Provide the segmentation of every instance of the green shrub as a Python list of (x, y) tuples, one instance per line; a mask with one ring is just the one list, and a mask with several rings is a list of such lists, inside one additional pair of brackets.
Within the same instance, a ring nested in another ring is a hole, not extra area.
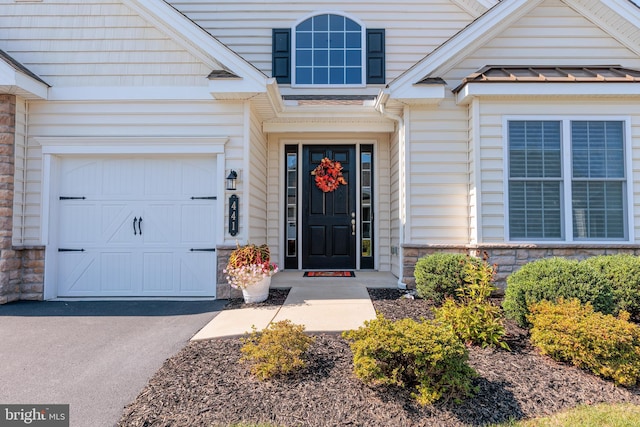
[(369, 385), (389, 385), (416, 389), (411, 395), (422, 405), (428, 405), (443, 397), (452, 398), (457, 401), (473, 394), (476, 390), (472, 385), (472, 379), (478, 374), (467, 364), (468, 350), (448, 326), (424, 320), (420, 322), (410, 319), (391, 321), (380, 315), (374, 320), (365, 322), (364, 326), (358, 329), (344, 332), (343, 337), (350, 341), (353, 357), (355, 375)]
[(460, 339), (466, 343), (484, 346), (499, 346), (509, 351), (508, 345), (502, 339), (506, 333), (503, 321), (501, 308), (491, 303), (488, 299), (497, 288), (493, 285), (494, 268), (484, 260), (481, 264), (469, 263), (465, 264), (463, 274), (467, 284), (457, 290), (459, 301), (447, 298), (442, 306), (433, 310), (437, 321), (451, 325), (454, 331)]
[(463, 273), (465, 265), (469, 264), (479, 265), (482, 260), (462, 254), (448, 253), (436, 253), (420, 258), (417, 262), (414, 270), (414, 274), (416, 282), (416, 288), (418, 296), (425, 299), (431, 299), (437, 302), (442, 302), (445, 298), (450, 297), (456, 298), (456, 290), (464, 285), (464, 280)]
[(528, 327), (527, 317), (529, 305), (544, 300), (556, 301), (560, 296), (567, 299), (576, 298), (583, 303), (591, 303), (595, 310), (607, 314), (612, 313), (614, 309), (612, 291), (611, 286), (602, 273), (590, 265), (559, 257), (536, 260), (525, 265), (507, 278), (507, 284), (503, 305), (507, 317), (514, 319), (520, 326)]
[(640, 257), (627, 254), (619, 254), (617, 255), (598, 256), (585, 259), (582, 262), (591, 266), (601, 272), (608, 280), (611, 286), (612, 290), (615, 308), (615, 312), (623, 310), (629, 312), (632, 318), (640, 320)]
[(272, 323), (268, 328), (258, 332), (254, 326), (253, 331), (247, 338), (242, 338), (243, 346), (240, 351), (243, 355), (241, 361), (248, 362), (252, 365), (251, 372), (259, 378), (264, 380), (277, 375), (284, 375), (306, 366), (303, 356), (314, 339), (304, 334), (304, 325), (296, 325), (288, 320)]
[(529, 320), (533, 325), (531, 332), (531, 342), (544, 354), (548, 355), (556, 360), (569, 362), (583, 369), (587, 369), (597, 375), (614, 380), (617, 385), (634, 386), (640, 377), (640, 327), (628, 321), (630, 315), (623, 311), (618, 318), (596, 312), (590, 304), (582, 305), (576, 298), (569, 301), (560, 298), (557, 304), (544, 301), (532, 305)]

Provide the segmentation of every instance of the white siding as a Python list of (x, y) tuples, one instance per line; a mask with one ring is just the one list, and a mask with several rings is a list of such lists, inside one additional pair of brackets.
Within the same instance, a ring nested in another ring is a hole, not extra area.
[(622, 65), (633, 68), (640, 68), (640, 59), (631, 51), (622, 45), (612, 37), (559, 0), (547, 0), (492, 40), (459, 63), (455, 68), (442, 77), (453, 87), (457, 86), (463, 78), (487, 65), (554, 65)]
[[(30, 104), (29, 143), (27, 154), (27, 166), (25, 218), (25, 244), (36, 244), (41, 242), (40, 221), (42, 178), (42, 149), (31, 137), (71, 137), (75, 136), (90, 137), (118, 136), (131, 137), (175, 137), (177, 142), (183, 137), (220, 136), (229, 138), (226, 147), (226, 158), (231, 167), (237, 168), (242, 165), (243, 153), (243, 109), (241, 103), (191, 102), (157, 102), (99, 102), (72, 103), (68, 102), (34, 102)], [(227, 235), (229, 242), (235, 241)]]
[(14, 158), (14, 192), (13, 215), (13, 227), (12, 236), (14, 245), (22, 245), (25, 231), (23, 228), (24, 223), (25, 201), (25, 178), (27, 149), (26, 148), (27, 116), (26, 117), (27, 108), (25, 100), (20, 98), (16, 98), (15, 133)]
[(378, 260), (378, 271), (391, 271), (391, 251), (390, 251), (392, 239), (391, 214), (392, 209), (391, 194), (391, 183), (390, 146), (388, 138), (382, 137), (378, 139), (377, 145), (374, 149), (374, 168), (377, 175), (377, 185), (378, 191), (376, 195), (377, 203), (377, 207), (374, 211), (374, 220), (377, 220), (377, 227), (375, 231), (375, 249), (379, 255)]
[[(400, 219), (400, 197), (399, 158), (399, 134), (397, 131), (391, 136), (389, 151), (389, 184), (390, 188), (389, 201), (390, 228), (389, 232), (390, 238), (390, 246), (399, 249), (400, 245), (401, 220)], [(402, 278), (402, 268), (400, 258), (397, 253), (390, 255), (391, 270), (397, 277)]]
[(297, 21), (314, 13), (324, 11), (338, 12), (362, 21), (367, 28), (386, 28), (386, 52), (387, 80), (395, 78), (469, 23), (473, 17), (449, 0), (404, 0), (400, 2), (375, 1), (335, 1), (299, 0), (295, 1), (281, 0), (264, 1), (230, 0), (215, 1), (191, 0), (169, 0), (171, 4), (266, 74), (271, 76), (271, 50), (272, 28), (291, 28)]
[(211, 69), (140, 17), (118, 0), (61, 0), (32, 3), (17, 3), (13, 0), (0, 0), (0, 47), (53, 86), (154, 86), (158, 85), (181, 86), (206, 86), (208, 82), (206, 78)]
[(267, 226), (267, 178), (269, 167), (269, 162), (267, 156), (267, 137), (262, 133), (261, 124), (261, 120), (253, 109), (250, 113), (250, 143), (248, 149), (248, 154), (249, 163), (247, 172), (250, 173), (248, 194), (251, 195), (249, 202), (249, 241), (258, 244), (266, 243), (268, 231)]
[(437, 108), (415, 108), (411, 110), (411, 126), (407, 149), (411, 160), (411, 173), (409, 191), (408, 226), (406, 243), (417, 244), (468, 244), (469, 232), (468, 189), (468, 146), (467, 113), (465, 109), (456, 106), (450, 98), (441, 103)]
[(483, 228), (484, 243), (500, 243), (505, 241), (505, 206), (506, 176), (504, 168), (505, 145), (503, 123), (504, 116), (522, 115), (532, 117), (537, 115), (547, 117), (551, 116), (576, 118), (582, 116), (607, 118), (607, 116), (624, 117), (631, 117), (632, 168), (631, 172), (634, 183), (634, 194), (631, 208), (634, 214), (636, 243), (640, 242), (640, 113), (637, 108), (637, 104), (630, 100), (606, 98), (588, 99), (557, 99), (537, 100), (523, 99), (485, 101), (481, 101), (482, 111), (480, 125), (481, 138), (480, 169), (482, 170), (481, 183), (483, 191), (479, 225)]
[(267, 227), (267, 242), (270, 248), (273, 261), (277, 263), (281, 268), (284, 267), (284, 241), (285, 237), (284, 220), (286, 213), (283, 206), (284, 205), (286, 196), (284, 188), (284, 173), (286, 161), (283, 154), (284, 151), (279, 138), (269, 135), (268, 140), (267, 162), (268, 166), (266, 182), (267, 186), (267, 211), (266, 215)]

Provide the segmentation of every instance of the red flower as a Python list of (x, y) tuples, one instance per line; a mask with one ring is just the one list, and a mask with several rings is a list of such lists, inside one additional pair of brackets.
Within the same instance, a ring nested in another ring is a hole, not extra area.
[(321, 163), (310, 173), (315, 176), (315, 180), (316, 186), (324, 192), (331, 192), (337, 189), (341, 184), (346, 185), (347, 184), (341, 172), (343, 168), (339, 162), (330, 160), (326, 157), (321, 160)]

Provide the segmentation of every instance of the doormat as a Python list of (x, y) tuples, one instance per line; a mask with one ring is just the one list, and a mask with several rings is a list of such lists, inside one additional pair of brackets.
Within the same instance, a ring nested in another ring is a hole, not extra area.
[(355, 277), (355, 273), (352, 271), (308, 271), (304, 273), (304, 277)]

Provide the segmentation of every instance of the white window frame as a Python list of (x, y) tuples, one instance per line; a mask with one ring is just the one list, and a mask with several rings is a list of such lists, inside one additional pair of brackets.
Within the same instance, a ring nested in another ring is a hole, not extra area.
[[(344, 12), (327, 10), (328, 11), (319, 11), (306, 15), (294, 23), (291, 29), (291, 87), (300, 88), (355, 88), (366, 87), (366, 74), (367, 70), (366, 57), (366, 26), (362, 21)], [(321, 15), (337, 15), (351, 20), (360, 25), (361, 29), (361, 84), (297, 84), (297, 36), (296, 29), (298, 25), (310, 18)]]
[[(576, 244), (618, 244), (635, 242), (633, 206), (633, 181), (631, 127), (631, 118), (627, 116), (596, 116), (590, 115), (586, 116), (528, 115), (512, 115), (503, 117), (503, 145), (504, 219), (504, 234), (506, 242)], [(571, 121), (614, 121), (623, 122), (623, 132), (625, 180), (626, 189), (623, 200), (625, 211), (625, 239), (576, 239), (573, 232), (572, 205), (572, 177)], [(561, 237), (557, 239), (523, 239), (510, 237), (509, 216), (509, 184), (510, 180), (509, 165), (509, 138), (508, 127), (510, 121), (552, 121), (561, 122), (561, 155), (562, 167), (561, 171), (562, 187), (561, 191), (562, 221)]]

